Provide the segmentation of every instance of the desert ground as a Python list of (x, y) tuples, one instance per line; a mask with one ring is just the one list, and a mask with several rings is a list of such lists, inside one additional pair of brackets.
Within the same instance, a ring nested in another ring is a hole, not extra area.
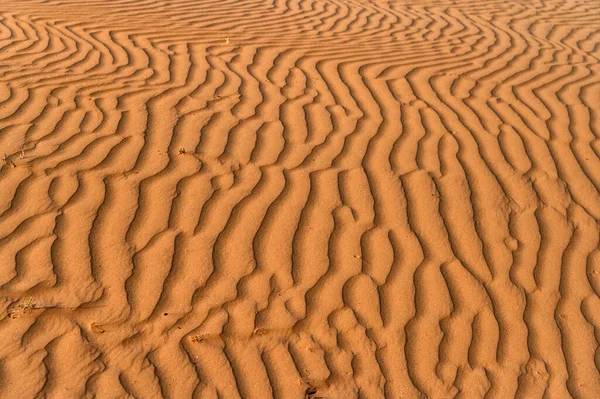
[(258, 398), (600, 398), (600, 2), (596, 0), (425, 0), (1, 0), (0, 11), (0, 398)]

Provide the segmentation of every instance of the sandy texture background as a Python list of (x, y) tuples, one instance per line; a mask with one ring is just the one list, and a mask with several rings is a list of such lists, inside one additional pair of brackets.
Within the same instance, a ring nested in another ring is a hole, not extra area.
[(2, 0), (0, 7), (0, 156), (0, 326), (0, 398), (482, 398), (600, 398), (600, 248), (600, 1), (590, 1), (182, 0)]

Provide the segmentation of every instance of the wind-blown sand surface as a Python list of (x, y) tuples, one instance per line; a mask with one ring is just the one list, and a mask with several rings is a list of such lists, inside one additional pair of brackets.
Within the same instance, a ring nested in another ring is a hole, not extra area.
[(0, 167), (0, 397), (5, 398), (318, 398), (539, 398), (600, 398), (600, 195), (600, 5), (599, 1), (187, 0), (2, 0), (0, 7), (0, 155), (7, 154)]

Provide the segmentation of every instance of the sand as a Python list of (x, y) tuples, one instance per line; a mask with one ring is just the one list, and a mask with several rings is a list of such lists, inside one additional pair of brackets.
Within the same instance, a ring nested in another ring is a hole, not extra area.
[(0, 5), (0, 157), (0, 280), (0, 398), (12, 398), (594, 398), (600, 398), (600, 3), (594, 0), (539, 1), (293, 0), (3, 0)]

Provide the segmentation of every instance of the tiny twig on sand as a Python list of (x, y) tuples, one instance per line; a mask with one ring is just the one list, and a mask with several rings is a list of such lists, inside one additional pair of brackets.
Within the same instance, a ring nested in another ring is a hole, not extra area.
[(9, 317), (13, 319), (19, 318), (30, 311), (34, 309), (36, 309), (36, 305), (33, 301), (33, 297), (31, 295), (25, 304), (19, 304), (15, 306), (14, 305), (9, 307), (7, 311)]
[(8, 158), (7, 154), (4, 154), (2, 160), (5, 164), (9, 164), (12, 168), (16, 167), (16, 165), (13, 161)]

